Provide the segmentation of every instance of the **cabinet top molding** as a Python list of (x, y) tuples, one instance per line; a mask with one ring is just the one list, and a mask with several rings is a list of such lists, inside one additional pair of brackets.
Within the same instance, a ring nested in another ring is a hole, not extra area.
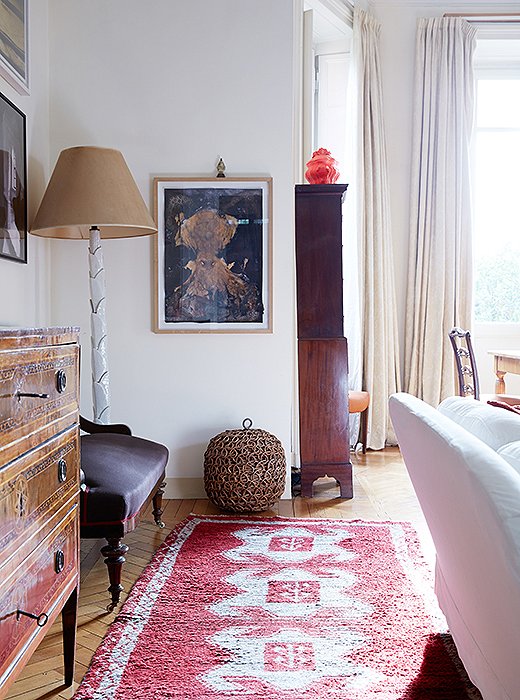
[(348, 189), (348, 184), (299, 184), (295, 186), (295, 191), (299, 194), (309, 195), (316, 194), (339, 194), (344, 192)]

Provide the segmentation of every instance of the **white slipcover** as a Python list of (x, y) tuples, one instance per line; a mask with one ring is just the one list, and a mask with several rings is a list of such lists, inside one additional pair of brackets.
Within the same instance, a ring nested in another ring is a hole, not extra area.
[(520, 474), (494, 450), (520, 439), (520, 416), (468, 399), (453, 397), (443, 402), (437, 410), (411, 395), (400, 393), (390, 397), (390, 413), (405, 462), (425, 516), (436, 548), (436, 593), (461, 657), (470, 677), (486, 700), (520, 700)]

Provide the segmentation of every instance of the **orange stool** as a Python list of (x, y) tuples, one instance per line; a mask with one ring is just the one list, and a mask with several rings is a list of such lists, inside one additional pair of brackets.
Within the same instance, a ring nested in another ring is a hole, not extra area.
[(368, 419), (368, 410), (370, 402), (370, 394), (366, 391), (349, 391), (349, 414), (360, 413), (360, 442), (362, 446), (362, 453), (366, 455), (367, 441)]

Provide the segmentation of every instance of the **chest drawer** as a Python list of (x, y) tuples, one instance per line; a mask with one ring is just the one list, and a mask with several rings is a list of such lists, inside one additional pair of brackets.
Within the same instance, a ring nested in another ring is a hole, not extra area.
[[(75, 503), (71, 509), (49, 534), (9, 576), (0, 582), (0, 687), (29, 647), (34, 646), (35, 642), (46, 633), (70, 592), (71, 587), (77, 585), (78, 559), (78, 528), (77, 507)], [(39, 627), (36, 620), (17, 612), (22, 611), (37, 615), (46, 614), (49, 620), (43, 627)]]
[(13, 350), (0, 353), (0, 432), (2, 439), (0, 446), (0, 467), (11, 461), (21, 453), (30, 449), (66, 428), (77, 422), (78, 362), (79, 346), (68, 345), (33, 349)]
[(10, 569), (17, 566), (35, 545), (34, 538), (43, 539), (51, 528), (54, 515), (68, 502), (76, 498), (79, 490), (79, 475), (78, 471), (79, 451), (77, 430), (75, 426), (0, 469), (0, 551), (2, 555), (0, 563), (0, 581), (4, 578), (6, 567)]

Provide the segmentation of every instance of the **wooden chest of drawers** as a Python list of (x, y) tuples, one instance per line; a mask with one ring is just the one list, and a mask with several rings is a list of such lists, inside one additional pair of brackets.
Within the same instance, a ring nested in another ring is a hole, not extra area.
[(79, 573), (79, 440), (78, 417), (79, 349), (77, 328), (21, 330), (8, 329), (0, 330), (0, 699), (4, 696), (58, 614), (62, 613), (64, 644), (65, 682), (70, 685), (73, 679)]

